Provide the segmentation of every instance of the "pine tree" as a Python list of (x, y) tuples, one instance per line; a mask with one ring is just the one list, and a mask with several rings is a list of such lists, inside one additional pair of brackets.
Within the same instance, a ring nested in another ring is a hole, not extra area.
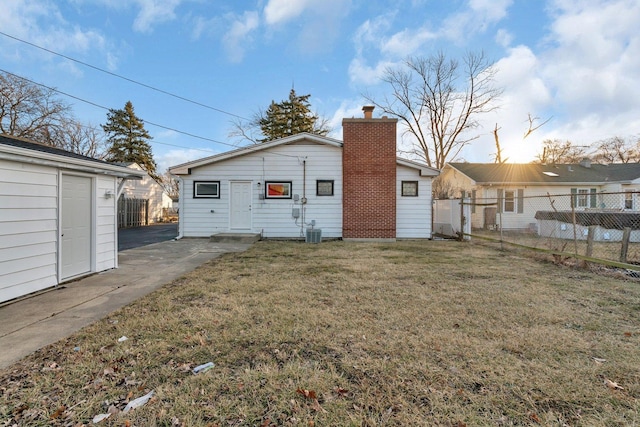
[(157, 180), (160, 178), (156, 171), (156, 164), (153, 158), (151, 146), (148, 141), (152, 138), (144, 127), (144, 122), (135, 115), (132, 103), (129, 100), (125, 105), (125, 109), (111, 109), (107, 115), (107, 123), (101, 126), (107, 135), (107, 140), (111, 145), (107, 153), (106, 160), (114, 162), (133, 162), (139, 164), (152, 177)]
[(319, 117), (311, 112), (309, 100), (310, 94), (300, 96), (296, 95), (295, 89), (291, 89), (288, 100), (277, 103), (273, 101), (263, 116), (259, 118), (258, 123), (265, 138), (258, 141), (265, 142), (305, 132), (321, 135), (326, 135), (330, 130), (319, 121)]

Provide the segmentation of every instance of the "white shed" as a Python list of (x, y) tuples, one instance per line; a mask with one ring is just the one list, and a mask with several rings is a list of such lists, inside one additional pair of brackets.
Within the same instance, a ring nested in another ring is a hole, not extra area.
[(0, 303), (60, 284), (85, 275), (118, 267), (116, 205), (117, 197), (126, 179), (141, 179), (144, 173), (48, 146), (0, 134)]

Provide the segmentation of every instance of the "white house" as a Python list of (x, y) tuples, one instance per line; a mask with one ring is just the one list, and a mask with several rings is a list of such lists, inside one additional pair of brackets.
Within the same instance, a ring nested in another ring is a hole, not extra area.
[(148, 223), (151, 224), (163, 221), (164, 217), (163, 213), (165, 209), (169, 209), (173, 207), (173, 202), (171, 198), (164, 190), (164, 188), (136, 163), (119, 163), (119, 165), (138, 171), (144, 172), (145, 174), (142, 180), (129, 180), (124, 183), (123, 189), (121, 195), (122, 197), (148, 200), (148, 209), (147, 213)]
[(303, 238), (307, 229), (319, 229), (323, 238), (368, 239), (391, 240), (398, 238), (431, 238), (432, 228), (432, 180), (440, 172), (423, 164), (396, 157), (396, 119), (372, 118), (373, 107), (365, 107), (365, 118), (343, 119), (344, 141), (307, 133), (300, 134), (231, 151), (172, 167), (169, 172), (180, 178), (180, 212), (179, 235), (183, 237), (204, 237), (224, 233), (257, 233), (266, 238)]
[[(444, 167), (440, 178), (444, 186), (449, 189), (454, 197), (469, 197), (473, 202), (471, 218), (472, 227), (478, 229), (490, 227), (496, 224), (496, 214), (499, 214), (502, 228), (506, 230), (525, 230), (548, 234), (543, 228), (548, 228), (549, 221), (563, 225), (551, 217), (561, 217), (571, 211), (585, 229), (599, 221), (626, 223), (639, 217), (640, 164), (634, 163), (601, 165), (592, 163), (586, 158), (581, 163), (548, 165), (540, 164), (495, 164), (473, 163), (449, 163)], [(554, 236), (562, 236), (564, 229), (556, 232), (554, 227)]]
[(116, 199), (122, 184), (126, 179), (141, 179), (143, 173), (55, 148), (0, 134), (0, 303), (88, 274), (114, 268), (118, 265), (117, 250)]

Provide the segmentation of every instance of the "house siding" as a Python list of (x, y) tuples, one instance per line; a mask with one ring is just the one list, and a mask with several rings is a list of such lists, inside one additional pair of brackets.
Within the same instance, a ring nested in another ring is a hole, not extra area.
[[(173, 203), (171, 199), (164, 191), (163, 187), (147, 174), (140, 180), (128, 180), (123, 188), (122, 195), (127, 198), (145, 199), (149, 201), (148, 206), (148, 219), (150, 224), (163, 221), (163, 208), (171, 208)], [(140, 166), (134, 163), (128, 166), (128, 168), (140, 171), (144, 170)]]
[(57, 281), (57, 250), (58, 174), (55, 168), (34, 165), (4, 160), (0, 161), (0, 301), (11, 299), (55, 285)]
[[(421, 177), (418, 170), (398, 166), (397, 171), (396, 196), (397, 204), (396, 208), (397, 216), (397, 223), (396, 238), (432, 238), (432, 200), (431, 196), (432, 190), (432, 179), (427, 177)], [(418, 181), (418, 197), (402, 197), (402, 181)]]
[(117, 201), (115, 197), (105, 198), (103, 195), (108, 191), (116, 195), (117, 187), (117, 181), (116, 177), (100, 176), (96, 180), (96, 189), (95, 236), (95, 271), (102, 271), (108, 269), (117, 267), (117, 240), (116, 205)]
[[(251, 231), (267, 237), (302, 238), (308, 223), (315, 219), (315, 227), (322, 229), (322, 237), (340, 237), (342, 228), (342, 179), (341, 148), (333, 146), (302, 142), (294, 144), (279, 146), (192, 169), (191, 175), (182, 175), (180, 229), (183, 237), (207, 237), (217, 233), (229, 232), (230, 196), (230, 182), (243, 181), (251, 183)], [(267, 181), (290, 181), (292, 194), (307, 198), (305, 206), (293, 199), (271, 199), (261, 198)], [(220, 198), (193, 198), (193, 181), (220, 181)], [(316, 196), (316, 180), (334, 180), (334, 196)], [(297, 221), (292, 216), (293, 207), (301, 209), (301, 217)], [(306, 186), (302, 185), (306, 167)], [(303, 215), (306, 224), (302, 224)]]

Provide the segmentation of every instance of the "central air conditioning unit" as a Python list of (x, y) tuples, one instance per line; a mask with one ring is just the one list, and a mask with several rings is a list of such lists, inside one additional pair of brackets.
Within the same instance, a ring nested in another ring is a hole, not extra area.
[(320, 243), (322, 240), (322, 236), (321, 229), (317, 229), (307, 228), (306, 231), (306, 235), (305, 242), (308, 243)]

